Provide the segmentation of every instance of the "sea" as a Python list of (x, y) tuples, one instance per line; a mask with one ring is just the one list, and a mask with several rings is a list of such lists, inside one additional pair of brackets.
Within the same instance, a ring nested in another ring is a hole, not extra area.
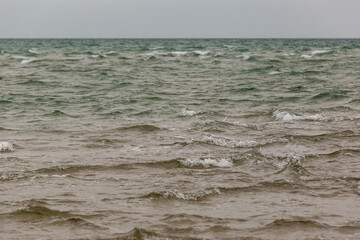
[(283, 240), (360, 239), (360, 39), (0, 39), (0, 239), (214, 239)]

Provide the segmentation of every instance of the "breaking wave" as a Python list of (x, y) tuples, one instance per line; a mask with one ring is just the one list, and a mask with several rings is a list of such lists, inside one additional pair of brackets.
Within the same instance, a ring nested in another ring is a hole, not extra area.
[(11, 152), (15, 150), (13, 144), (12, 144), (9, 142), (0, 142), (0, 152)]
[(193, 110), (189, 110), (185, 108), (181, 111), (183, 112), (179, 115), (184, 116), (193, 116), (198, 114), (199, 112)]
[(218, 136), (212, 135), (204, 135), (200, 141), (200, 142), (204, 142), (210, 144), (219, 146), (223, 147), (236, 148), (247, 148), (260, 146), (269, 144), (277, 142), (287, 142), (287, 140), (285, 139), (278, 139), (274, 138), (258, 140), (237, 140), (235, 139)]
[(222, 194), (218, 188), (210, 188), (194, 193), (183, 193), (176, 190), (162, 191), (153, 192), (143, 197), (153, 199), (159, 198), (168, 199), (174, 199), (190, 201), (198, 201), (210, 196), (218, 195)]
[(326, 121), (330, 119), (322, 114), (308, 115), (297, 115), (289, 113), (290, 112), (276, 110), (273, 114), (273, 116), (277, 119), (275, 120), (286, 121), (294, 121), (301, 120), (320, 121)]
[(184, 160), (180, 160), (180, 163), (184, 166), (189, 167), (193, 167), (202, 166), (206, 168), (211, 167), (221, 167), (219, 168), (226, 167), (231, 167), (234, 165), (231, 159), (223, 158), (217, 159), (207, 158), (203, 159), (195, 158), (188, 158)]

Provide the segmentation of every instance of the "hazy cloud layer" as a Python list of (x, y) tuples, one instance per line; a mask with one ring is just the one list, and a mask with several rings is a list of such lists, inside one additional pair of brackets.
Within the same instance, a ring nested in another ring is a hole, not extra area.
[(0, 0), (0, 38), (15, 37), (104, 37), (134, 38), (143, 37), (168, 38), (191, 37), (232, 37), (247, 38), (286, 37), (290, 38), (307, 37), (333, 37), (337, 38), (348, 37), (353, 38), (360, 37), (360, 0), (354, 0), (206, 0)]

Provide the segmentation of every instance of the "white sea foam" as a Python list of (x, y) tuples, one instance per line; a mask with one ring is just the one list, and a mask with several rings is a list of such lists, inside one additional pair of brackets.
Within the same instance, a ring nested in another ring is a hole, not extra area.
[(250, 56), (249, 54), (244, 54), (242, 55), (243, 59), (243, 60), (247, 60), (251, 57)]
[(278, 71), (273, 71), (268, 74), (270, 75), (276, 75), (282, 73)]
[(31, 53), (36, 54), (40, 54), (40, 52), (39, 52), (34, 48), (27, 50)]
[(0, 152), (10, 151), (14, 151), (14, 148), (12, 144), (8, 142), (0, 142)]
[(322, 114), (308, 115), (297, 115), (289, 113), (290, 112), (276, 110), (273, 114), (273, 116), (277, 119), (275, 120), (286, 121), (290, 121), (303, 120), (320, 121), (324, 121), (328, 120), (328, 118)]
[(232, 167), (233, 165), (233, 163), (231, 159), (225, 158), (216, 159), (208, 158), (203, 159), (195, 158), (188, 158), (184, 160), (182, 160), (180, 161), (183, 166), (190, 167), (202, 166), (206, 168), (211, 167), (219, 167), (223, 168)]
[(21, 64), (26, 64), (37, 60), (37, 58), (25, 58), (27, 59), (23, 59), (21, 62)]
[(164, 198), (175, 198), (185, 200), (198, 200), (204, 197), (217, 194), (221, 194), (220, 190), (217, 188), (213, 188), (215, 189), (207, 189), (194, 193), (182, 193), (176, 190), (165, 191), (158, 193)]
[(305, 54), (304, 54), (302, 55), (301, 56), (301, 57), (307, 59), (311, 59), (313, 56)]
[(84, 60), (87, 58), (84, 56), (80, 57), (76, 56), (68, 56), (70, 57), (66, 57), (65, 60), (71, 61), (75, 61)]
[(198, 114), (198, 112), (193, 110), (187, 110), (185, 107), (182, 111), (181, 116), (192, 116)]
[(314, 50), (310, 53), (313, 55), (325, 53), (329, 52), (329, 50)]
[(175, 51), (171, 53), (178, 56), (186, 55), (188, 53), (185, 51)]
[(297, 145), (292, 145), (288, 144), (286, 147), (286, 148), (288, 152), (285, 160), (280, 162), (274, 162), (274, 165), (279, 168), (282, 169), (288, 165), (289, 164), (301, 165), (301, 161), (306, 158), (306, 151), (305, 147)]
[(237, 147), (253, 147), (258, 145), (261, 144), (257, 142), (252, 140), (246, 140), (244, 141), (240, 140), (230, 139), (222, 137), (211, 135), (207, 135), (202, 138), (202, 141), (213, 144), (218, 146), (234, 148)]
[(22, 59), (21, 64), (24, 64), (32, 62), (38, 60), (37, 58), (31, 58), (23, 56), (12, 56), (12, 58), (17, 59)]
[(141, 55), (149, 56), (153, 56), (161, 54), (157, 51), (153, 51), (148, 53), (147, 53)]
[(109, 51), (104, 53), (106, 55), (112, 55), (117, 53), (114, 51)]
[(249, 125), (244, 123), (240, 123), (239, 121), (235, 121), (233, 122), (229, 121), (227, 117), (226, 117), (222, 120), (224, 123), (228, 123), (230, 124), (239, 126), (244, 127), (249, 127)]
[(195, 51), (193, 52), (202, 56), (206, 55), (210, 52), (208, 51), (201, 51), (197, 50), (199, 51)]

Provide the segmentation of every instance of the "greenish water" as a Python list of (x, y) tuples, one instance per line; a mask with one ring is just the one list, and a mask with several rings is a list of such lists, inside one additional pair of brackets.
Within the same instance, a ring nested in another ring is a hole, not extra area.
[(360, 225), (360, 162), (360, 40), (113, 40), (0, 40), (0, 235), (5, 239), (49, 239), (156, 239), (199, 238), (224, 239), (359, 239)]

